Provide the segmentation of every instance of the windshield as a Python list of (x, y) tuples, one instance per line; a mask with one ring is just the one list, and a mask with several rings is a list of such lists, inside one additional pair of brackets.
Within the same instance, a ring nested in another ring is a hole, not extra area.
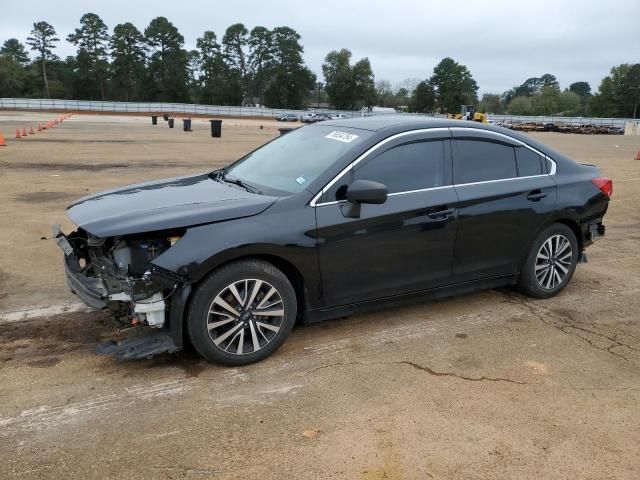
[(266, 144), (225, 169), (227, 177), (234, 177), (259, 188), (264, 187), (289, 194), (298, 193), (305, 188), (342, 155), (370, 135), (369, 131), (356, 129), (327, 126), (314, 126), (312, 127), (302, 127), (285, 134)]

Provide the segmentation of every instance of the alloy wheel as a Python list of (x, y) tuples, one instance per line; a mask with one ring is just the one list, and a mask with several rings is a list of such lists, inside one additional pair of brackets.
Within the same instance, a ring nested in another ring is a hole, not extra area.
[(558, 287), (564, 280), (570, 272), (573, 255), (571, 244), (568, 238), (561, 234), (557, 234), (550, 237), (543, 243), (536, 256), (535, 275), (538, 283), (543, 289), (552, 290)]
[(282, 325), (285, 314), (284, 304), (281, 296), (277, 289), (267, 282), (259, 279), (244, 279), (228, 285), (217, 294), (209, 307), (207, 321), (207, 327), (210, 338), (216, 346), (225, 352), (236, 355), (245, 355), (257, 352), (263, 348), (276, 337)]

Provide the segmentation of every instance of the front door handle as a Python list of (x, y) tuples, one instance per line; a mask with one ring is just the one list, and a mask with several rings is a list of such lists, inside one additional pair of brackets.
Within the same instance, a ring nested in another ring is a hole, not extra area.
[(546, 197), (547, 195), (546, 193), (542, 192), (539, 190), (534, 190), (527, 195), (527, 199), (530, 201), (538, 201)]
[(433, 212), (427, 214), (430, 218), (434, 219), (443, 220), (449, 217), (455, 213), (455, 209), (443, 209), (445, 210), (441, 210)]

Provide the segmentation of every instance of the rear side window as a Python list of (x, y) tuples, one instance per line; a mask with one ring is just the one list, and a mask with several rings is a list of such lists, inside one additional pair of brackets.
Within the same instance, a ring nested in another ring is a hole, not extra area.
[(488, 141), (466, 139), (453, 141), (453, 147), (454, 183), (460, 184), (503, 179), (518, 177), (514, 147), (509, 145)]
[(392, 148), (367, 161), (362, 165), (356, 166), (353, 177), (354, 180), (371, 180), (385, 184), (391, 193), (403, 192), (440, 186), (444, 185), (444, 141), (422, 141), (400, 145)]
[(545, 166), (540, 155), (525, 147), (518, 147), (515, 149), (516, 153), (516, 158), (518, 174), (519, 177), (538, 175), (547, 172), (542, 170)]

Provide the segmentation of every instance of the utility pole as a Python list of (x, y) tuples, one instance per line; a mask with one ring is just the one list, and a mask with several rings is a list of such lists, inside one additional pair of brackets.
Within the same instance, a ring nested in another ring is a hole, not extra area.
[(323, 83), (319, 82), (316, 84), (317, 94), (317, 108), (319, 108), (320, 98), (321, 91), (323, 87)]

